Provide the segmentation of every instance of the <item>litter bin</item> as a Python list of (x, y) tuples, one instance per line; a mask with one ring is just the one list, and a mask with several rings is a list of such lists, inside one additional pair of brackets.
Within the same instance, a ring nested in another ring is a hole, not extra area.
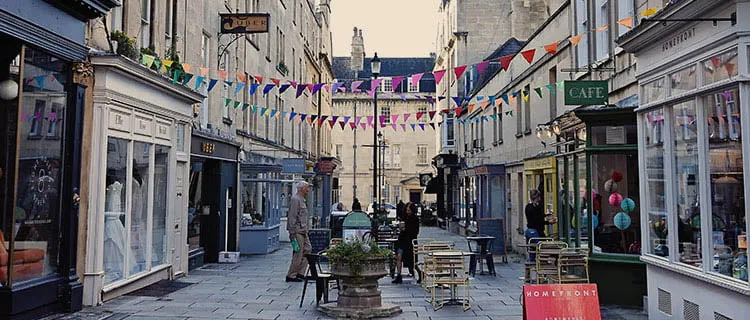
[(344, 219), (342, 225), (342, 237), (344, 241), (349, 241), (355, 238), (363, 239), (367, 235), (369, 235), (372, 229), (372, 221), (366, 213), (361, 211), (353, 211), (348, 213)]

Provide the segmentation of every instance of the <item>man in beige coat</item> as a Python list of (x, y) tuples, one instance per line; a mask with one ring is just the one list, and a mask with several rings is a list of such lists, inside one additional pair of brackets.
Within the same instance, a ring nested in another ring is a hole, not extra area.
[(289, 207), (287, 225), (287, 229), (290, 236), (290, 240), (296, 239), (299, 245), (301, 250), (293, 253), (292, 260), (290, 264), (286, 278), (286, 282), (298, 282), (303, 281), (304, 276), (307, 266), (307, 260), (304, 255), (311, 253), (312, 249), (308, 234), (308, 214), (305, 197), (309, 189), (309, 184), (305, 181), (296, 182), (294, 186), (297, 192), (291, 199), (289, 203)]

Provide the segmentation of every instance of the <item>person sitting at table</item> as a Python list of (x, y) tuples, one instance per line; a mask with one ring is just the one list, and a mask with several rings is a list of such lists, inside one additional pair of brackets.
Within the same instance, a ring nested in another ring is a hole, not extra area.
[(416, 215), (417, 209), (415, 203), (410, 202), (405, 205), (405, 217), (404, 221), (401, 225), (401, 231), (395, 245), (396, 255), (396, 277), (391, 283), (402, 283), (402, 276), (401, 274), (403, 265), (406, 264), (411, 270), (414, 264), (413, 257), (413, 247), (412, 240), (418, 238), (419, 228), (419, 221)]
[[(527, 223), (527, 228), (524, 234), (527, 242), (532, 238), (546, 237), (545, 229), (547, 225), (553, 224), (557, 222), (557, 218), (553, 216), (548, 220), (544, 212), (541, 202), (542, 197), (541, 192), (537, 189), (531, 189), (529, 192), (530, 201), (525, 208), (525, 215)], [(535, 260), (534, 254), (530, 258), (531, 262)]]

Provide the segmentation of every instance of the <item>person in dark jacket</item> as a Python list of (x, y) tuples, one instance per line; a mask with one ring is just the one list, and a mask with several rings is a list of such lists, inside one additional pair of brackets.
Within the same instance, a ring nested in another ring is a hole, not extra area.
[(354, 198), (352, 206), (352, 211), (362, 211), (362, 208), (360, 203), (358, 199), (356, 198)]
[(397, 218), (400, 221), (404, 221), (406, 217), (405, 214), (405, 208), (406, 204), (402, 201), (400, 200), (396, 206)]
[(397, 267), (396, 272), (397, 276), (391, 283), (402, 283), (402, 277), (401, 273), (403, 265), (407, 264), (410, 268), (413, 267), (413, 247), (412, 240), (418, 238), (419, 228), (419, 221), (416, 215), (417, 209), (414, 203), (409, 202), (405, 206), (405, 218), (403, 224), (403, 226), (396, 243), (396, 257)]
[[(527, 242), (532, 238), (546, 237), (545, 229), (547, 225), (557, 223), (557, 218), (553, 216), (551, 220), (547, 220), (541, 200), (541, 192), (537, 189), (531, 189), (529, 193), (530, 201), (525, 208), (525, 215), (527, 223), (527, 228), (525, 232), (525, 237)], [(531, 255), (529, 260), (534, 261), (535, 259), (535, 255)]]

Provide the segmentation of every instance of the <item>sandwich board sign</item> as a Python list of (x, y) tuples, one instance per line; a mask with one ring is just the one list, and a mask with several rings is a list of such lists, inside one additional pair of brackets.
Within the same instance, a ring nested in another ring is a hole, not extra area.
[(523, 319), (528, 320), (601, 320), (598, 292), (596, 284), (584, 283), (586, 284), (556, 284), (534, 285), (524, 285), (523, 290)]

